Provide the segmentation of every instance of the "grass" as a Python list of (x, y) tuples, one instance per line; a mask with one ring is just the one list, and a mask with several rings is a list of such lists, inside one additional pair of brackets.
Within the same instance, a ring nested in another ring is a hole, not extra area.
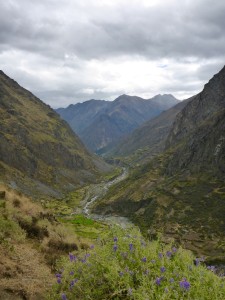
[(95, 221), (85, 216), (80, 214), (77, 215), (74, 215), (70, 217), (63, 217), (59, 218), (59, 221), (66, 225), (71, 227), (78, 236), (82, 238), (87, 238), (90, 240), (94, 240), (104, 232), (108, 230), (108, 226), (100, 222)]
[(225, 299), (225, 286), (224, 277), (216, 276), (214, 266), (206, 267), (203, 263), (203, 258), (195, 258), (191, 252), (177, 247), (172, 244), (165, 244), (160, 239), (153, 241), (145, 240), (138, 230), (134, 228), (123, 230), (114, 226), (112, 229), (88, 249), (84, 251), (74, 252), (69, 254), (68, 258), (64, 258), (59, 261), (55, 284), (47, 297), (48, 300), (55, 300), (59, 299), (70, 300), (75, 299), (79, 300), (88, 299), (118, 299), (153, 300), (187, 299), (210, 300), (212, 299), (221, 300)]

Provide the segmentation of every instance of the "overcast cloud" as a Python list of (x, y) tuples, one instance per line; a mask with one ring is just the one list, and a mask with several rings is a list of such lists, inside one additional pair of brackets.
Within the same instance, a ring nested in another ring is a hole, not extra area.
[(159, 93), (173, 93), (178, 99), (183, 99), (193, 95), (200, 91), (209, 79), (225, 65), (225, 1), (195, 0), (66, 0), (8, 0), (0, 2), (0, 65), (2, 70), (54, 108), (90, 99), (100, 99), (111, 100), (124, 93), (149, 98)]

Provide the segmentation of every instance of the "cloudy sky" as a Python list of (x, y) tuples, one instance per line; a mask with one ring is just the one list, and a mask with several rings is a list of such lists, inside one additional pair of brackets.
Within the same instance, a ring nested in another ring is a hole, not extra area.
[(225, 65), (225, 0), (219, 0), (71, 0), (0, 0), (0, 68), (7, 74), (54, 108), (90, 99), (99, 99), (112, 100), (122, 93), (149, 98), (160, 93), (171, 93), (180, 99), (189, 97), (200, 91), (209, 79)]

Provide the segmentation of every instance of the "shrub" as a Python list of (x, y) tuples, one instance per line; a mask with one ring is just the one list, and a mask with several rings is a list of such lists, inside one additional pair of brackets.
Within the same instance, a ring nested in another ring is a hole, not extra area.
[(17, 222), (14, 221), (6, 218), (2, 216), (0, 216), (0, 243), (6, 239), (7, 238), (11, 238), (17, 241), (23, 241), (25, 238), (25, 233), (20, 227)]
[(13, 206), (16, 208), (20, 208), (21, 207), (21, 203), (19, 199), (15, 198), (13, 201)]
[(33, 217), (31, 222), (28, 218), (17, 217), (18, 223), (22, 229), (26, 231), (28, 239), (29, 238), (36, 238), (41, 240), (42, 239), (49, 236), (48, 229), (45, 227), (41, 227), (38, 225), (37, 224), (37, 219)]
[(225, 293), (224, 278), (219, 277), (213, 273), (213, 267), (209, 270), (198, 260), (194, 262), (194, 258), (190, 251), (175, 248), (171, 245), (166, 245), (159, 241), (145, 241), (141, 235), (136, 229), (124, 230), (118, 228), (114, 228), (102, 239), (97, 241), (97, 245), (90, 247), (89, 251), (80, 252), (78, 256), (70, 253), (68, 258), (62, 258), (58, 265), (58, 272), (56, 275), (56, 283), (47, 299), (75, 299), (79, 300), (90, 299), (133, 299), (137, 300), (182, 299), (215, 299), (225, 299)]
[(60, 240), (58, 240), (50, 239), (48, 243), (48, 245), (49, 247), (59, 251), (66, 252), (77, 250), (78, 250), (78, 247), (76, 243), (70, 243)]

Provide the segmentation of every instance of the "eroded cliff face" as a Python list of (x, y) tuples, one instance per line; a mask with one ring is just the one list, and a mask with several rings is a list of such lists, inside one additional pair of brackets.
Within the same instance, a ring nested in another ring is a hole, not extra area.
[[(60, 118), (51, 108), (15, 82), (2, 72), (0, 72), (0, 152), (1, 178), (15, 181), (16, 185), (23, 181), (23, 185), (27, 181), (33, 180), (37, 185), (43, 184), (59, 191), (66, 190), (79, 185), (86, 181), (94, 180), (99, 171), (94, 163), (94, 159), (85, 148), (82, 143), (70, 128), (67, 123)], [(24, 176), (24, 180), (20, 179)]]
[(177, 116), (167, 140), (166, 145), (166, 149), (173, 148), (173, 152), (171, 158), (168, 162), (166, 169), (166, 174), (174, 174), (178, 171), (184, 170), (193, 172), (201, 172), (207, 170), (216, 174), (225, 175), (225, 120), (225, 66), (221, 71), (212, 78), (205, 86), (202, 92), (195, 96)]

